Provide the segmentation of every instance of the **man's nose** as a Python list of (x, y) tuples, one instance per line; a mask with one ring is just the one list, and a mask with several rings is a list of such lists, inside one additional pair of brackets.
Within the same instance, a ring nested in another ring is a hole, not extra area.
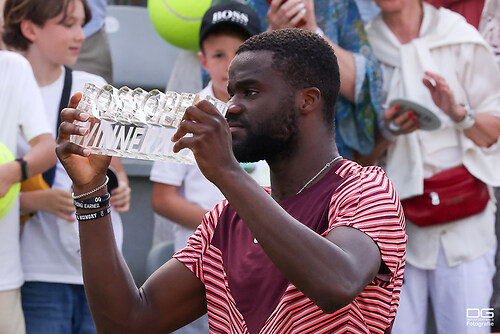
[(233, 96), (228, 102), (228, 108), (226, 114), (238, 114), (242, 112), (242, 108), (241, 105), (236, 102)]

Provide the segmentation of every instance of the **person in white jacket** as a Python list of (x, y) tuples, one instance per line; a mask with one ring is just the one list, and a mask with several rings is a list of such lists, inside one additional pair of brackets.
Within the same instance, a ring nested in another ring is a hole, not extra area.
[[(440, 121), (440, 127), (432, 131), (420, 130), (421, 123), (413, 110), (398, 113), (401, 106), (397, 104), (387, 109), (379, 125), (387, 137), (379, 139), (376, 152), (385, 154), (385, 169), (402, 200), (424, 196), (424, 180), (461, 165), (477, 179), (490, 186), (500, 186), (500, 175), (496, 169), (500, 164), (500, 146), (498, 142), (500, 131), (500, 72), (491, 50), (475, 28), (466, 23), (463, 17), (444, 8), (438, 9), (419, 0), (399, 0), (389, 1), (375, 0), (382, 12), (367, 26), (368, 38), (384, 72), (384, 88), (387, 93), (387, 104), (397, 98), (405, 98), (417, 102), (431, 111)], [(482, 332), (484, 328), (474, 326), (475, 311), (489, 309), (496, 242), (494, 227), (495, 204), (492, 197), (482, 211), (435, 225), (422, 227), (417, 225), (407, 216), (408, 247), (406, 268), (399, 309), (393, 329), (393, 333), (425, 333), (428, 299), (431, 299), (438, 332), (461, 333)], [(430, 201), (425, 210), (431, 209)]]

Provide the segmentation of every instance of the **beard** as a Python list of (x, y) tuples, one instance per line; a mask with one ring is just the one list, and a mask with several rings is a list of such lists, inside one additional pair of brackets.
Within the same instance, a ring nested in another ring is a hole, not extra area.
[(262, 160), (270, 161), (277, 160), (289, 157), (295, 151), (299, 138), (297, 111), (293, 103), (293, 99), (284, 99), (290, 102), (282, 106), (283, 113), (277, 112), (273, 118), (256, 122), (251, 125), (246, 122), (243, 122), (247, 131), (245, 140), (238, 142), (233, 141), (233, 152), (236, 158), (240, 162), (256, 162)]

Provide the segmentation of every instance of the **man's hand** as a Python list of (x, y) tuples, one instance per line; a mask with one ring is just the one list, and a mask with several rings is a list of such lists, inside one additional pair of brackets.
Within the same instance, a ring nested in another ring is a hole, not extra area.
[(63, 109), (61, 116), (62, 122), (59, 129), (56, 152), (58, 157), (72, 180), (75, 193), (85, 192), (99, 186), (105, 178), (106, 171), (111, 161), (111, 157), (100, 155), (90, 155), (90, 151), (69, 141), (71, 135), (85, 135), (89, 129), (74, 124), (79, 121), (93, 121), (88, 114), (75, 109), (81, 98), (81, 93), (76, 93), (71, 99), (68, 108)]
[[(171, 139), (176, 143), (173, 148), (173, 152), (178, 152), (184, 148), (192, 149), (198, 165), (203, 174), (211, 181), (216, 184), (224, 172), (229, 172), (235, 169), (241, 169), (232, 151), (232, 142), (230, 130), (226, 120), (217, 110), (212, 104), (205, 100), (203, 100), (193, 106), (187, 108), (182, 121), (177, 131)], [(192, 136), (184, 136), (187, 134), (192, 134)]]

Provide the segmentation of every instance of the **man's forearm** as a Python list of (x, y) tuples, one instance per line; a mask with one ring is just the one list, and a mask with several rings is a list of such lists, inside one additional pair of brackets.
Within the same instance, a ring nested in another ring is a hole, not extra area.
[[(130, 319), (130, 315), (134, 313), (134, 309), (140, 306), (140, 297), (132, 276), (115, 242), (110, 215), (95, 220), (79, 222), (82, 264), (85, 288), (89, 303), (96, 325), (98, 332), (105, 332), (119, 324), (126, 325)], [(105, 189), (87, 196), (90, 197), (105, 194)], [(81, 214), (89, 213), (97, 210), (77, 210)], [(75, 193), (79, 194), (89, 190), (75, 189)]]
[(79, 223), (82, 263), (85, 290), (96, 328), (99, 333), (164, 333), (173, 331), (193, 321), (206, 312), (206, 305), (204, 285), (186, 266), (175, 259), (171, 260), (148, 279), (139, 290), (136, 285), (125, 261), (117, 247), (113, 234), (110, 214), (102, 218)]
[(233, 175), (228, 181), (218, 185), (232, 206), (252, 233), (270, 259), (289, 281), (326, 312), (332, 311), (331, 305), (335, 304), (334, 308), (344, 307), (349, 302), (350, 294), (346, 294), (346, 286), (357, 285), (359, 277), (351, 274), (352, 262), (349, 254), (334, 243), (321, 236), (293, 218), (259, 186), (250, 177)]

